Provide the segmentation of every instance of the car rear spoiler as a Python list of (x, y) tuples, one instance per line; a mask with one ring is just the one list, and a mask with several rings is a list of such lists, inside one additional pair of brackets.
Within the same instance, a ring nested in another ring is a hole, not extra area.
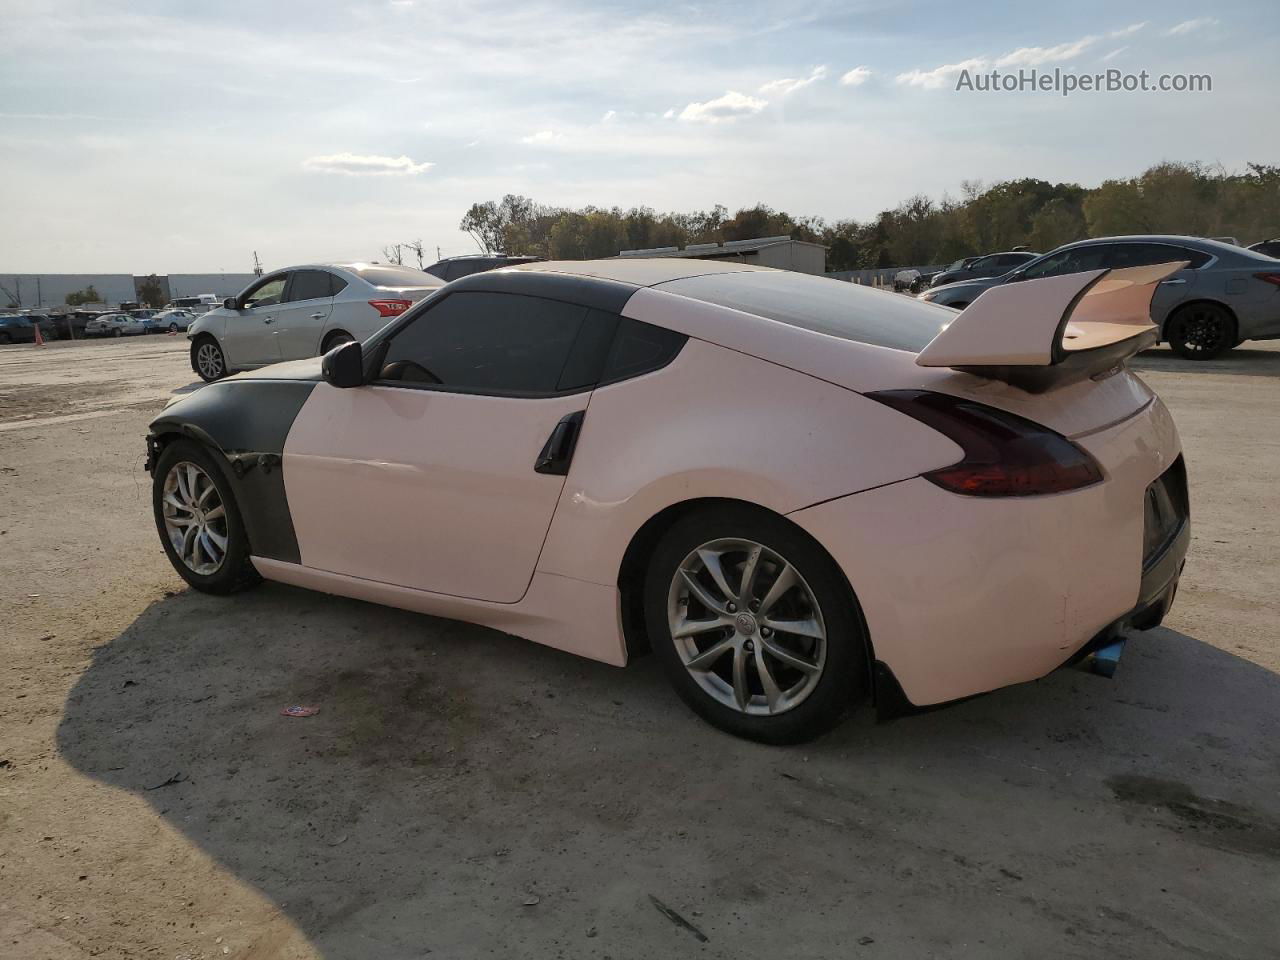
[(1108, 270), (1104, 269), (1004, 284), (988, 289), (936, 336), (917, 356), (916, 364), (928, 367), (948, 367), (1014, 385), (1036, 394), (1118, 368), (1129, 357), (1158, 342), (1159, 330), (1150, 320), (1150, 304), (1159, 282), (1189, 265), (1186, 261)]

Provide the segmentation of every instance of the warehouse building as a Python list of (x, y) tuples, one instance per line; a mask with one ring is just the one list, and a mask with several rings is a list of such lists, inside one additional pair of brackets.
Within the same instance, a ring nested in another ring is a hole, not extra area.
[(826, 247), (821, 244), (793, 239), (789, 236), (772, 237), (690, 245), (684, 248), (667, 247), (620, 251), (619, 257), (668, 257), (725, 260), (781, 269), (821, 276), (826, 273)]
[(237, 295), (257, 278), (251, 273), (213, 273), (134, 276), (123, 274), (42, 274), (0, 273), (0, 308), (49, 309), (66, 305), (68, 296), (96, 294), (96, 298), (86, 302), (90, 306), (116, 307), (124, 302), (142, 302), (142, 288), (153, 282), (159, 286), (161, 299), (166, 302), (178, 297), (213, 294), (221, 298)]

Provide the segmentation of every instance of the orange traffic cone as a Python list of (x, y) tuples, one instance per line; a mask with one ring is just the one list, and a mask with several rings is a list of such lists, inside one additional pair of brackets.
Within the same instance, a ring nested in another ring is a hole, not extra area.
[(34, 335), (34, 345), (41, 347), (45, 345), (40, 326), (38, 321), (33, 321)]

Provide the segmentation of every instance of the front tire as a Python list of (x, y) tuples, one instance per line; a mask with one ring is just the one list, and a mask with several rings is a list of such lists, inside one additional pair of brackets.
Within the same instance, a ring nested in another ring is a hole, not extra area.
[(727, 505), (702, 510), (677, 522), (662, 538), (652, 556), (644, 588), (645, 619), (650, 642), (676, 692), (695, 712), (716, 727), (741, 737), (771, 744), (801, 743), (833, 728), (868, 688), (867, 636), (856, 603), (839, 569), (816, 542), (781, 517), (747, 507)]
[(1166, 323), (1166, 338), (1173, 352), (1184, 359), (1199, 361), (1216, 359), (1237, 345), (1237, 335), (1235, 319), (1227, 309), (1219, 305), (1210, 303), (1193, 303), (1176, 310)]
[(123, 336), (123, 330), (118, 327), (114, 329), (113, 334), (114, 337), (119, 338)]
[(228, 371), (224, 354), (216, 340), (212, 336), (204, 335), (193, 342), (191, 350), (191, 362), (193, 370), (206, 382), (212, 382), (226, 376)]
[(210, 594), (229, 594), (254, 585), (261, 579), (251, 562), (248, 538), (226, 474), (213, 452), (193, 441), (184, 439), (175, 441), (166, 446), (157, 461), (153, 476), (153, 512), (161, 541), (173, 567), (192, 587)]

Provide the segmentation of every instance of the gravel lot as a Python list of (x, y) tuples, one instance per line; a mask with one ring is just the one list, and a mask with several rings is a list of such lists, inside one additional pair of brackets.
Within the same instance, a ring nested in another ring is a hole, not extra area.
[[(518, 957), (1138, 957), (1275, 958), (1280, 940), (1280, 527), (1276, 515), (1280, 454), (1280, 348), (1254, 346), (1199, 366), (1153, 350), (1137, 362), (1179, 420), (1191, 475), (1195, 537), (1178, 601), (1165, 627), (1135, 637), (1113, 682), (1074, 671), (881, 727), (866, 712), (807, 748), (775, 749), (729, 739), (700, 723), (674, 698), (650, 658), (622, 672), (483, 629), (272, 585), (226, 600), (192, 593), (170, 569), (153, 531), (142, 439), (147, 421), (173, 392), (195, 389), (183, 338), (155, 338), (0, 348), (0, 958), (323, 958)], [(287, 703), (320, 704), (320, 715), (299, 721), (278, 714)]]

